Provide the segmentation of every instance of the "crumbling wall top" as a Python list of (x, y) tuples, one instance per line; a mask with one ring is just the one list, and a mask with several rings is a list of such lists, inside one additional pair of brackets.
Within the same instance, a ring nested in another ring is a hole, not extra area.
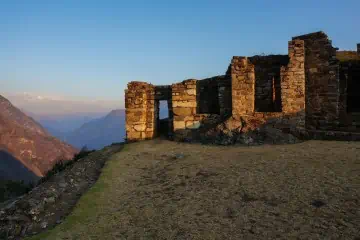
[(127, 86), (129, 90), (140, 89), (145, 89), (150, 87), (154, 87), (155, 86), (151, 84), (146, 82), (138, 81), (132, 81), (127, 84)]
[(292, 36), (292, 40), (301, 39), (301, 40), (308, 39), (319, 39), (324, 38), (329, 39), (327, 34), (322, 31), (317, 31), (319, 32), (315, 32), (307, 34), (297, 36), (293, 37)]
[(195, 83), (199, 80), (195, 79), (187, 79), (179, 83), (175, 83), (171, 85), (174, 86), (179, 84), (186, 85), (190, 85), (197, 84)]
[(248, 58), (252, 64), (256, 65), (265, 66), (273, 66), (282, 65), (286, 66), (289, 62), (289, 56), (287, 55), (256, 55)]

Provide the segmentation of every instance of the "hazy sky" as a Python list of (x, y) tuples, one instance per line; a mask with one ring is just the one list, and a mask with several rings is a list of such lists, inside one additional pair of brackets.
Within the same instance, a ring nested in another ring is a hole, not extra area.
[(123, 102), (123, 93), (127, 82), (133, 80), (143, 80), (158, 84), (168, 84), (188, 78), (203, 78), (224, 73), (233, 55), (252, 55), (264, 53), (287, 53), (287, 42), (293, 36), (323, 29), (329, 35), (336, 47), (354, 50), (360, 39), (359, 25), (360, 21), (360, 1), (324, 1), (305, 0), (299, 1), (231, 1), (219, 0), (143, 1), (70, 0), (52, 1), (30, 1), (2, 0), (0, 7), (0, 94), (26, 92), (50, 96), (66, 96), (69, 100), (79, 97), (86, 99)]

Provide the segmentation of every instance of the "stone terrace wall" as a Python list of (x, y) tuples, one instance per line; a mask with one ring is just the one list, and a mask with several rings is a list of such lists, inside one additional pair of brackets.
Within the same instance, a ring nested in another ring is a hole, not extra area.
[(156, 136), (157, 128), (156, 119), (158, 118), (156, 109), (158, 109), (158, 101), (155, 101), (155, 87), (150, 84), (142, 82), (129, 82), (127, 91), (125, 89), (126, 120), (126, 136), (127, 140), (134, 141), (139, 140), (150, 139)]
[(305, 44), (305, 63), (306, 85), (306, 128), (310, 130), (328, 130), (337, 129), (339, 122), (339, 106), (340, 102), (339, 79), (339, 63), (336, 57), (336, 50), (332, 45), (326, 34), (322, 32), (317, 32), (301, 36), (295, 37), (292, 40), (304, 40)]
[(286, 66), (289, 61), (288, 55), (271, 55), (267, 56), (257, 56), (249, 57), (249, 59), (255, 67), (255, 112), (281, 112), (281, 95), (280, 74), (280, 70), (282, 66)]
[(255, 95), (255, 67), (247, 57), (238, 57), (234, 56), (232, 60), (230, 68), (231, 79), (232, 89), (232, 116), (251, 115), (254, 113)]

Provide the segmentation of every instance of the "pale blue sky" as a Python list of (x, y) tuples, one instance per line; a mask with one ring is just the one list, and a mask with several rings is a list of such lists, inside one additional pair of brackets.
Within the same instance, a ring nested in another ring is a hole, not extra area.
[(91, 98), (105, 100), (123, 101), (123, 92), (127, 82), (133, 80), (149, 81), (155, 84), (168, 84), (188, 78), (203, 78), (224, 73), (233, 55), (252, 55), (264, 53), (287, 53), (287, 42), (293, 36), (321, 30), (325, 31), (333, 41), (334, 45), (342, 49), (355, 49), (356, 43), (360, 42), (359, 19), (360, 1), (313, 1), (308, 0), (298, 1), (224, 1), (183, 0), (179, 1), (120, 1), (62, 0), (58, 1), (2, 0), (0, 4), (0, 92), (35, 92), (41, 94)]

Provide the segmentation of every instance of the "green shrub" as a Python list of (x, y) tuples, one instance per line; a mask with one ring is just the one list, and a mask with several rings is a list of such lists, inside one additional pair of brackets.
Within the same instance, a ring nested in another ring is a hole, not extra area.
[(20, 196), (27, 193), (28, 192), (34, 187), (33, 183), (26, 183), (23, 181), (2, 180), (0, 180), (0, 181), (0, 202), (2, 202), (15, 197)]
[[(34, 183), (26, 183), (23, 181), (0, 180), (0, 202), (8, 200), (12, 198), (20, 196), (27, 193), (34, 187)], [(80, 152), (75, 155), (73, 159), (65, 161), (61, 160), (57, 161), (55, 165), (47, 173), (47, 174), (38, 181), (37, 184), (38, 185), (47, 181), (54, 175), (64, 170), (68, 167), (72, 165), (79, 160), (87, 156), (96, 150), (89, 151), (86, 147), (83, 147)]]
[(81, 151), (74, 156), (73, 159), (69, 160), (62, 160), (62, 159), (56, 162), (52, 169), (47, 172), (45, 176), (41, 178), (38, 182), (38, 185), (45, 182), (51, 178), (51, 177), (60, 172), (61, 172), (67, 168), (72, 165), (79, 160), (87, 156), (91, 153), (95, 151), (96, 150), (88, 150), (85, 145), (85, 147), (82, 148)]

